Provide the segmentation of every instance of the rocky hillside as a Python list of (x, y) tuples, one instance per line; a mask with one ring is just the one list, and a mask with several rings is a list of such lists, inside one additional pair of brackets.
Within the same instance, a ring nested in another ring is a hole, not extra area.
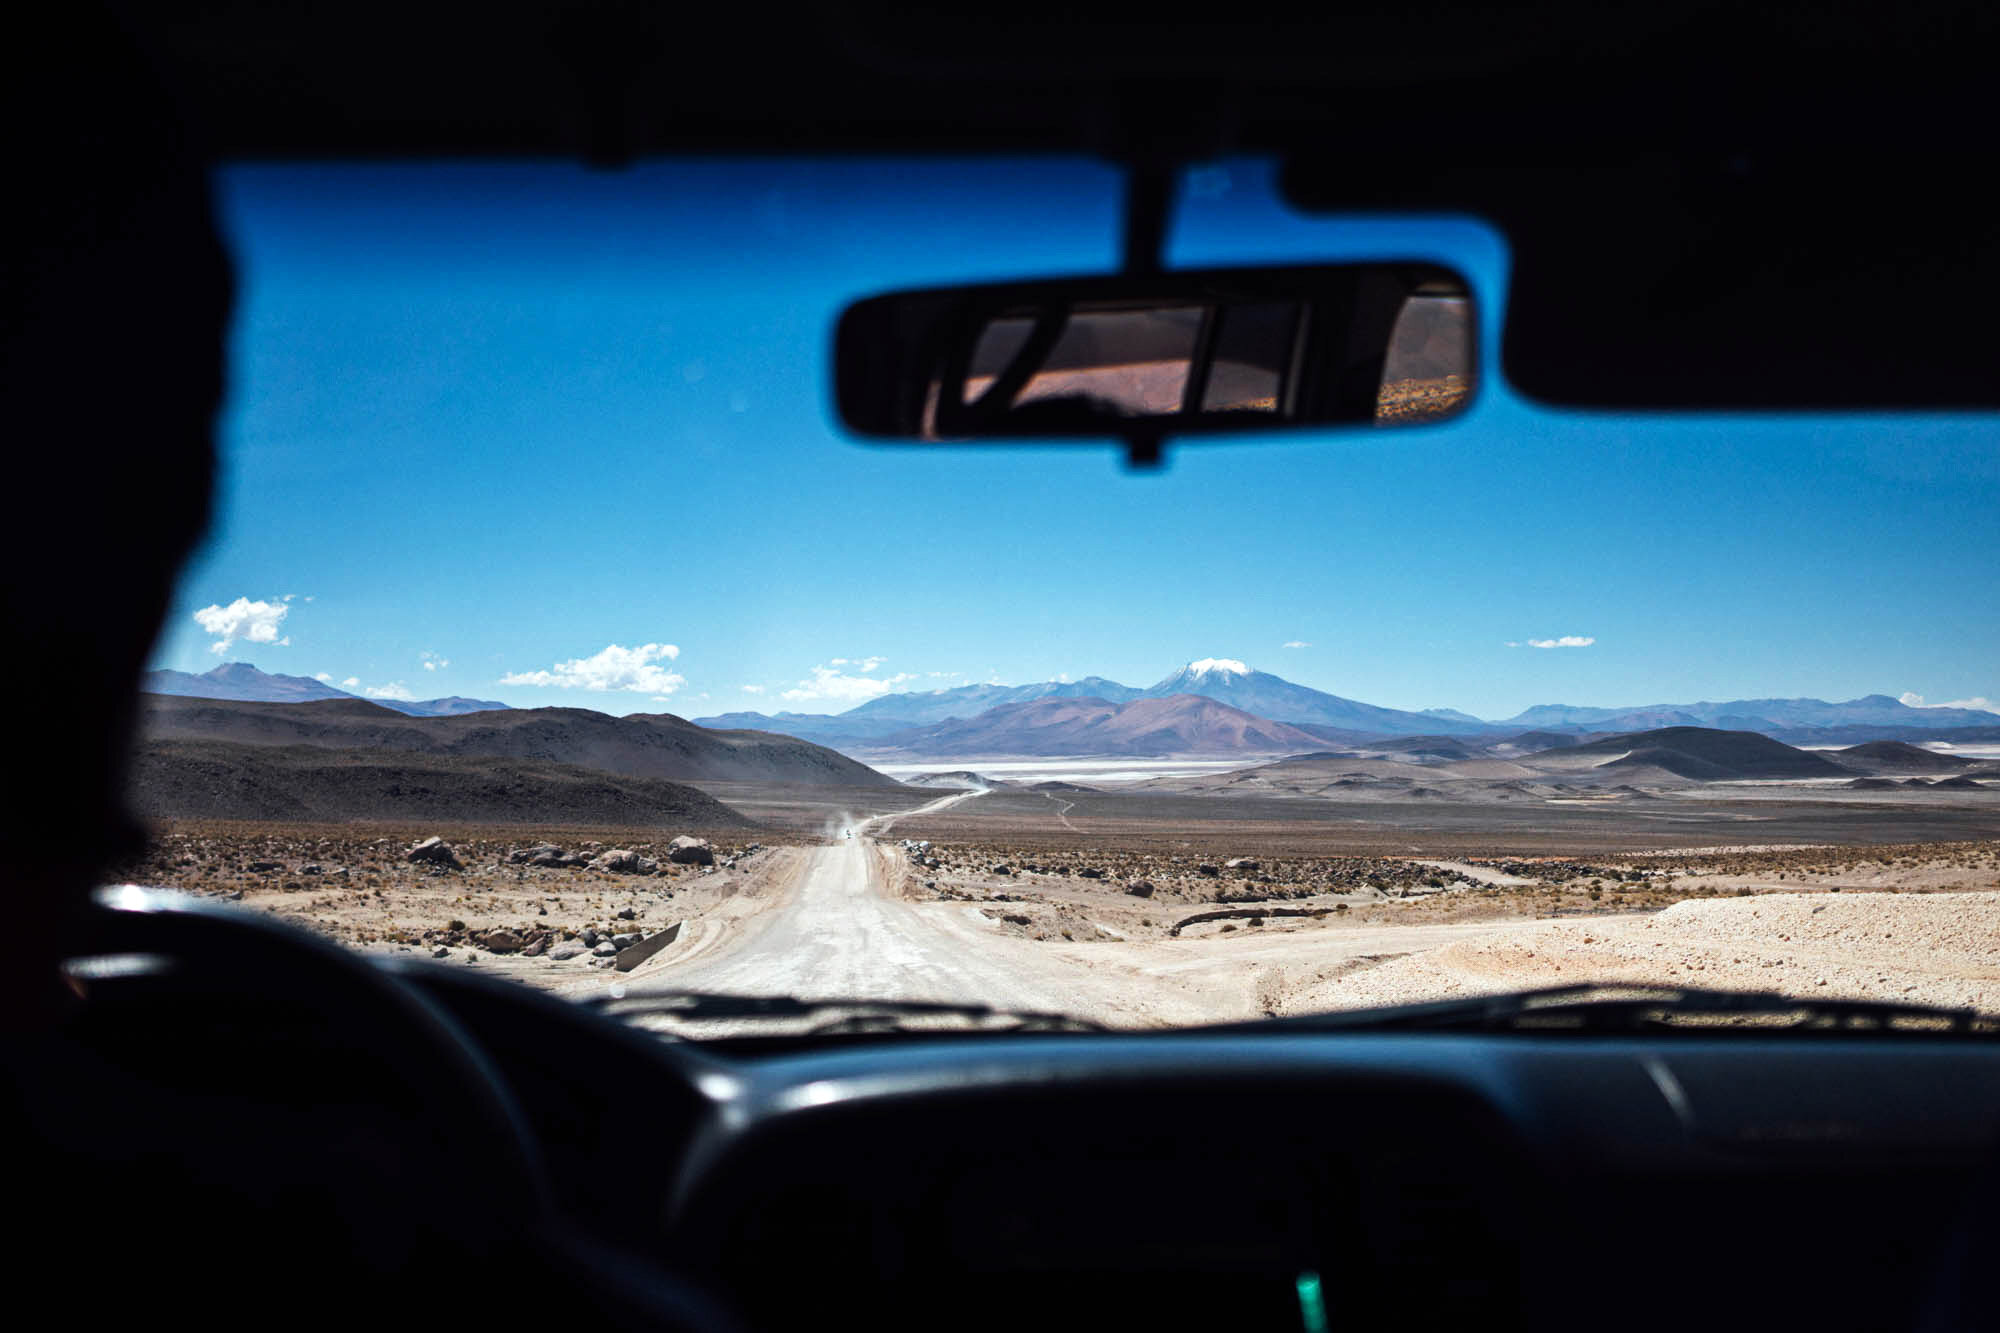
[(616, 717), (583, 709), (555, 708), (485, 711), (446, 717), (413, 717), (354, 698), (295, 704), (245, 702), (145, 695), (141, 732), (148, 741), (215, 741), (256, 746), (308, 746), (342, 750), (371, 750), (464, 758), (529, 760), (581, 766), (619, 776), (682, 781), (746, 781), (809, 785), (894, 786), (894, 780), (831, 750), (795, 738), (762, 732), (708, 730), (671, 714)]
[(1757, 733), (1682, 726), (1631, 733), (1536, 755), (1531, 758), (1555, 765), (1584, 764), (1605, 770), (1649, 768), (1700, 781), (1847, 777), (1854, 772), (1814, 752), (1801, 750)]
[(663, 780), (631, 777), (550, 761), (401, 754), (379, 750), (341, 750), (312, 745), (279, 746), (210, 741), (152, 741), (139, 746), (129, 793), (134, 811), (147, 818), (320, 822), (393, 821), (600, 826), (686, 826), (715, 829), (751, 826), (738, 812), (692, 787)]

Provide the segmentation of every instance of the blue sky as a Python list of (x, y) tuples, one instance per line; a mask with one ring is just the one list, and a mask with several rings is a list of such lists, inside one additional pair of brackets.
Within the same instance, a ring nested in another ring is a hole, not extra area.
[[(562, 165), (233, 168), (218, 186), (242, 276), (218, 526), (187, 574), (155, 664), (199, 672), (227, 660), (422, 698), (450, 693), (618, 712), (838, 711), (880, 690), (1096, 674), (1147, 685), (1193, 657), (1224, 656), (1372, 704), (1505, 716), (1533, 703), (1627, 704), (1780, 695), (1919, 694), (1934, 703), (2000, 696), (2000, 421), (1992, 417), (1642, 417), (1553, 412), (1515, 398), (1489, 363), (1481, 402), (1453, 425), (1408, 431), (1332, 431), (1175, 449), (1163, 473), (1128, 474), (1111, 446), (956, 448), (864, 445), (844, 438), (827, 407), (829, 331), (846, 302), (896, 286), (1100, 271), (1116, 262), (1118, 177), (1088, 162), (762, 163), (667, 163), (615, 174)], [(1177, 265), (1379, 257), (1441, 258), (1473, 278), (1490, 341), (1503, 307), (1506, 253), (1498, 234), (1471, 219), (1306, 219), (1274, 199), (1268, 163), (1235, 161), (1190, 179), (1169, 248)]]

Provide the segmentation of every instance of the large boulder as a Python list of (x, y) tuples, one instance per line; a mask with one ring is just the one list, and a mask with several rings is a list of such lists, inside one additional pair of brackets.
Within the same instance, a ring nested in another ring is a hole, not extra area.
[(520, 950), (524, 942), (520, 936), (512, 931), (504, 929), (495, 929), (487, 933), (477, 941), (492, 953), (511, 953)]
[(612, 849), (599, 854), (591, 863), (594, 868), (606, 872), (629, 874), (654, 874), (658, 868), (657, 861), (629, 849)]
[(669, 847), (668, 859), (677, 864), (712, 866), (716, 860), (708, 840), (682, 835), (673, 839)]
[(436, 865), (456, 869), (464, 868), (452, 848), (439, 837), (433, 836), (420, 842), (406, 852), (406, 860), (413, 863)]
[(551, 864), (562, 855), (560, 849), (552, 844), (542, 843), (532, 847), (515, 849), (507, 854), (506, 861), (510, 864)]
[(1224, 869), (1241, 872), (1255, 872), (1261, 868), (1259, 861), (1253, 858), (1245, 857), (1237, 857), (1224, 862)]
[(1125, 892), (1130, 895), (1145, 898), (1150, 898), (1156, 890), (1154, 884), (1145, 880), (1132, 880), (1125, 885)]

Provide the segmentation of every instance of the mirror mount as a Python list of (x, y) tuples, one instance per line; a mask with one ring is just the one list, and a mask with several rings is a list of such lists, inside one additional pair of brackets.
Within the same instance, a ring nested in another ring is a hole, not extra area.
[[(1163, 272), (1167, 230), (1172, 216), (1178, 170), (1174, 164), (1155, 161), (1136, 161), (1128, 164), (1123, 219), (1123, 273), (1131, 277), (1151, 276)], [(1123, 431), (1126, 467), (1133, 471), (1157, 471), (1164, 466), (1165, 430), (1134, 425)]]
[(1137, 161), (1128, 165), (1125, 185), (1122, 253), (1123, 273), (1128, 276), (1147, 276), (1159, 274), (1163, 269), (1166, 234), (1171, 218), (1178, 172), (1173, 165), (1162, 162)]

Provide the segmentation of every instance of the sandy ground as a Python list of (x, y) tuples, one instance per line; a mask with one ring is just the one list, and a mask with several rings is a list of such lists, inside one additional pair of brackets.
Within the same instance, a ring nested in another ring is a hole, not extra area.
[(1770, 991), (1805, 997), (1846, 997), (1901, 1001), (2000, 1012), (2000, 893), (1918, 894), (1890, 893), (1784, 893), (1716, 901), (1688, 901), (1648, 916), (1546, 923), (1448, 943), (1346, 975), (1318, 976), (1287, 991), (1282, 1008), (1299, 1012), (1405, 1002), (1578, 983), (1612, 981)]
[[(1628, 981), (1890, 999), (2000, 1011), (2000, 841), (1849, 847), (1786, 844), (1668, 849), (1580, 859), (1560, 857), (1259, 855), (1232, 869), (1222, 852), (1256, 847), (1229, 839), (1115, 847), (1097, 830), (1027, 843), (927, 843), (906, 833), (947, 824), (968, 797), (955, 793), (899, 813), (863, 813), (781, 846), (716, 838), (716, 867), (666, 866), (650, 877), (509, 865), (507, 851), (546, 840), (585, 851), (616, 845), (601, 835), (450, 830), (465, 868), (446, 872), (405, 863), (400, 853), (426, 831), (186, 827), (166, 830), (133, 878), (241, 900), (369, 950), (435, 957), (580, 997), (661, 988), (972, 1002), (1136, 1026), (1222, 1021), (1591, 981)], [(567, 942), (612, 934), (651, 938), (672, 927), (673, 942), (628, 973), (592, 953), (486, 948), (492, 930)]]

